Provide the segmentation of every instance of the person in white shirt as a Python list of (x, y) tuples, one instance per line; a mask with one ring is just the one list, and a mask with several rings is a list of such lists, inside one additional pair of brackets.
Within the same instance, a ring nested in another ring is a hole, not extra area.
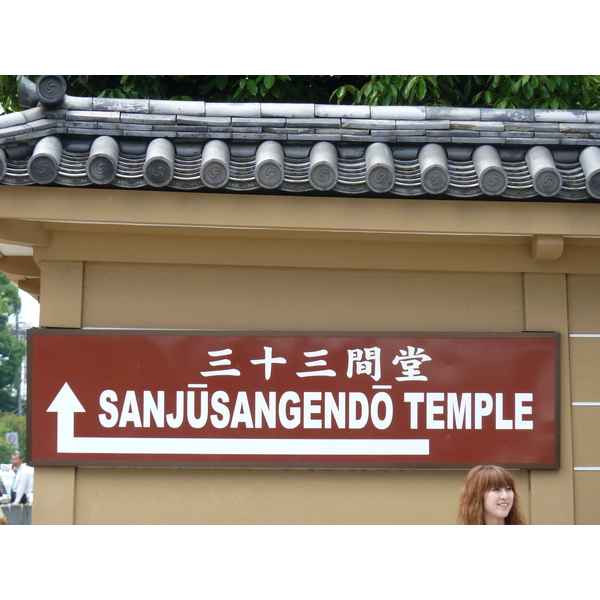
[(13, 505), (24, 504), (30, 503), (32, 499), (32, 482), (29, 468), (26, 463), (23, 462), (20, 453), (17, 451), (12, 454), (11, 459), (12, 465), (15, 472), (15, 477), (11, 492), (11, 501)]

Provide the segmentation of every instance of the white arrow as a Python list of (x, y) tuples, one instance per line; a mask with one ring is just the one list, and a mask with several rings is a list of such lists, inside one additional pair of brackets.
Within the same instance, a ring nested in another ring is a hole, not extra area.
[(75, 452), (71, 449), (74, 441), (74, 412), (85, 412), (85, 408), (81, 404), (77, 397), (67, 383), (65, 383), (47, 410), (47, 412), (57, 412), (57, 452)]
[(87, 412), (66, 382), (46, 411), (57, 413), (57, 453), (115, 454), (230, 455), (311, 455), (323, 456), (362, 455), (378, 456), (429, 455), (429, 439), (396, 440), (392, 439), (360, 439), (356, 440), (340, 439), (263, 439), (177, 438), (74, 437), (74, 412)]

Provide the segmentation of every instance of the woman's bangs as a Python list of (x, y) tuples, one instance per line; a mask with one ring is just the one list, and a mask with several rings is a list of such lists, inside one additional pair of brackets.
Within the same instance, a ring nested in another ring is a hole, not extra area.
[(514, 482), (512, 476), (504, 470), (497, 469), (492, 467), (485, 468), (485, 487), (489, 490), (497, 488), (504, 488), (509, 487), (514, 488)]

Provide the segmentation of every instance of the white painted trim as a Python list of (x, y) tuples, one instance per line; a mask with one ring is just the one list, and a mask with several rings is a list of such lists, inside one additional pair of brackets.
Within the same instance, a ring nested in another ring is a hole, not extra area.
[(574, 338), (600, 338), (600, 333), (595, 333), (591, 334), (569, 334), (569, 337)]

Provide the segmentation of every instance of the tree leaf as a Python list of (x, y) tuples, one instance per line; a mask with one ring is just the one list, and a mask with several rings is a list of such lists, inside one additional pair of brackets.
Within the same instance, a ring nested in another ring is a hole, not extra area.
[(215, 81), (216, 85), (219, 90), (223, 91), (227, 85), (229, 78), (227, 75), (218, 75)]
[(247, 79), (246, 86), (246, 87), (251, 95), (256, 95), (258, 91), (258, 87), (256, 83), (253, 79)]
[(412, 89), (417, 82), (418, 82), (419, 78), (415, 76), (414, 76), (409, 79), (409, 80), (405, 87), (404, 91), (405, 93), (405, 97), (406, 97), (410, 94)]

